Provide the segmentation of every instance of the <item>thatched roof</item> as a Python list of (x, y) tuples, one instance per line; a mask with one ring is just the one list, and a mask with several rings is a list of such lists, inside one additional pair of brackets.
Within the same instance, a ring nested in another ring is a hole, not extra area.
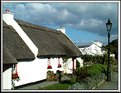
[[(4, 53), (3, 54), (4, 62), (2, 62), (6, 64), (7, 63), (15, 63), (17, 59), (17, 61), (18, 61), (22, 60), (20, 61), (25, 60), (31, 60), (35, 59), (34, 55), (28, 47), (27, 45), (26, 47), (26, 45), (16, 32), (11, 26), (8, 26), (4, 21), (3, 24), (3, 49)], [(6, 62), (9, 61), (11, 62)]]
[[(72, 57), (76, 57), (81, 55), (81, 53), (80, 51), (74, 44), (66, 35), (61, 32), (54, 29), (52, 29), (33, 24), (19, 20), (15, 19), (25, 32), (31, 39), (38, 48), (38, 53), (37, 57), (41, 58), (44, 57), (58, 57), (63, 56)], [(8, 25), (4, 22), (3, 23), (3, 63), (6, 64), (12, 64), (17, 63), (17, 61), (33, 60), (35, 58), (34, 55), (28, 47), (24, 42), (13, 28), (14, 27), (12, 27)]]
[(3, 48), (3, 63), (6, 64), (14, 64), (18, 63), (16, 59), (15, 59), (7, 48)]
[(80, 51), (74, 44), (66, 35), (61, 32), (54, 29), (52, 29), (44, 27), (37, 25), (32, 24), (24, 21), (18, 20), (16, 19), (17, 22), (22, 28), (25, 32), (31, 39), (38, 48), (39, 50), (39, 52), (37, 56), (40, 57), (54, 57), (61, 56), (76, 57), (81, 55), (81, 52)]

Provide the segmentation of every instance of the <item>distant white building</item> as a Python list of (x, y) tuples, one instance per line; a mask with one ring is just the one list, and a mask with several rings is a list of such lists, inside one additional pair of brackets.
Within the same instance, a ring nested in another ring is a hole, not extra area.
[(84, 55), (102, 55), (106, 52), (103, 50), (102, 49), (102, 43), (98, 41), (94, 41), (90, 46), (82, 48), (79, 48), (79, 49), (82, 53)]

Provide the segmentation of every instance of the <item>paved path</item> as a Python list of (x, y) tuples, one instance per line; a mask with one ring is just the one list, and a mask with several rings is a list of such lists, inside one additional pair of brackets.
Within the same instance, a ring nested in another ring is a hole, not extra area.
[(58, 81), (45, 81), (37, 84), (29, 85), (19, 88), (15, 89), (18, 90), (36, 90), (40, 87), (44, 87), (50, 85), (58, 83)]
[[(45, 81), (35, 84), (27, 85), (19, 88), (19, 87), (14, 90), (38, 90), (39, 87), (44, 87), (50, 85), (56, 84), (60, 82), (58, 81)], [(63, 80), (65, 80), (70, 79), (66, 76), (63, 76), (62, 79)]]
[(114, 72), (112, 72), (111, 77), (111, 82), (109, 82), (105, 81), (102, 85), (101, 83), (101, 86), (100, 86), (94, 90), (118, 90), (118, 73)]

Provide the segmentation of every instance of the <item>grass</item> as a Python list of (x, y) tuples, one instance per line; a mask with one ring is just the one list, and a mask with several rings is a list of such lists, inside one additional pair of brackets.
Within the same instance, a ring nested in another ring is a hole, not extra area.
[(73, 77), (73, 78), (62, 80), (61, 83), (58, 83), (50, 85), (43, 87), (39, 87), (38, 90), (68, 90), (69, 86), (70, 86), (75, 83), (76, 83), (76, 78)]
[(68, 87), (72, 84), (63, 83), (65, 84), (61, 83), (57, 83), (57, 84), (50, 85), (45, 87), (40, 87), (37, 89), (42, 90), (68, 90)]

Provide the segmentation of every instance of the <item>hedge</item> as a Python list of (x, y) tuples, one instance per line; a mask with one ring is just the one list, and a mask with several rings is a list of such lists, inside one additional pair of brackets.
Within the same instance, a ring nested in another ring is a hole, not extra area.
[(75, 73), (74, 73), (77, 79), (77, 81), (81, 81), (79, 80), (83, 79), (87, 77), (91, 77), (95, 75), (100, 75), (101, 73), (105, 73), (106, 75), (107, 69), (106, 70), (107, 66), (106, 65), (98, 64), (94, 64), (94, 65), (82, 67), (75, 70)]
[(91, 90), (98, 85), (101, 81), (105, 79), (105, 76), (103, 72), (102, 74), (93, 76), (91, 77), (87, 77), (83, 79), (79, 82), (76, 83), (72, 85), (67, 89), (72, 90)]

